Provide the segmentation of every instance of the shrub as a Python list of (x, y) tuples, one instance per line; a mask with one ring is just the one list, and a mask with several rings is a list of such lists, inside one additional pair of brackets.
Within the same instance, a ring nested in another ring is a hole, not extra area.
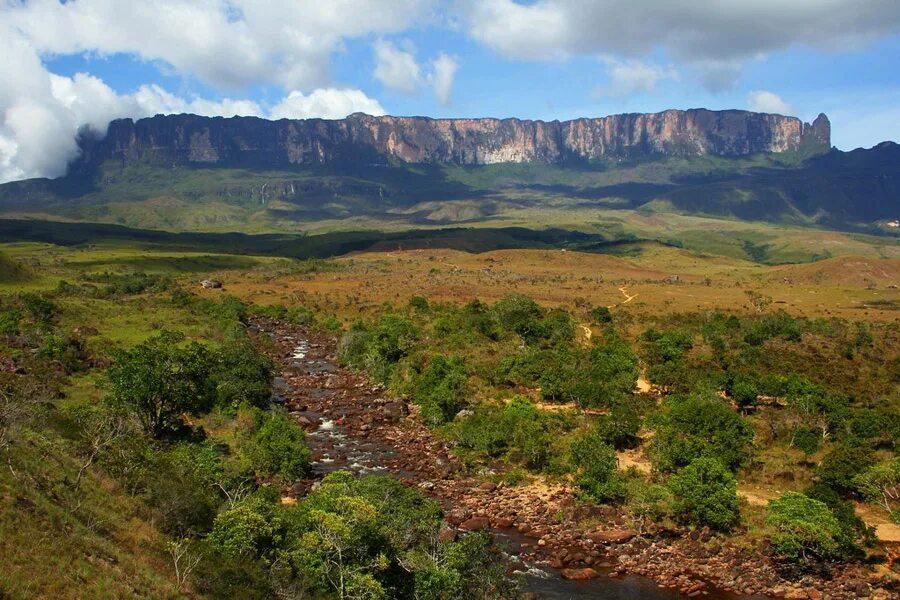
[(57, 311), (57, 307), (49, 300), (43, 296), (35, 293), (23, 293), (19, 298), (23, 308), (33, 321), (39, 324), (47, 324), (51, 323)]
[(843, 444), (835, 448), (825, 456), (817, 470), (817, 474), (820, 481), (845, 496), (853, 494), (856, 490), (854, 479), (857, 475), (865, 471), (876, 462), (873, 451), (868, 448)]
[(260, 353), (246, 340), (236, 340), (228, 343), (219, 350), (216, 356), (216, 363), (213, 375), (215, 379), (217, 400), (220, 405), (236, 408), (243, 402), (261, 408), (268, 406), (271, 396), (272, 381), (275, 371), (272, 361)]
[(590, 312), (590, 316), (595, 323), (601, 324), (612, 323), (613, 317), (608, 307), (604, 306), (599, 306), (593, 308)]
[(815, 453), (819, 448), (821, 444), (821, 435), (817, 432), (807, 427), (804, 427), (797, 430), (793, 438), (793, 445), (802, 451), (808, 456)]
[(415, 401), (422, 409), (422, 415), (431, 425), (439, 425), (451, 420), (462, 407), (464, 403), (467, 388), (468, 374), (464, 361), (458, 357), (448, 359), (441, 355), (433, 356), (427, 366), (415, 380), (413, 397)]
[(571, 456), (573, 467), (578, 471), (577, 480), (578, 485), (592, 498), (600, 502), (618, 502), (623, 500), (626, 496), (625, 482), (617, 470), (618, 461), (614, 448), (605, 442), (594, 430), (584, 434), (572, 443)]
[(822, 559), (834, 557), (838, 554), (839, 546), (837, 539), (840, 535), (840, 525), (828, 506), (824, 503), (797, 492), (787, 492), (779, 498), (769, 502), (769, 513), (767, 519), (767, 525), (775, 529), (776, 533), (772, 536), (772, 544), (777, 553), (790, 560), (806, 559), (812, 555)]
[(600, 416), (596, 426), (598, 435), (607, 443), (618, 449), (632, 447), (637, 440), (637, 434), (640, 428), (641, 420), (637, 412), (630, 404), (623, 402), (615, 402), (610, 414)]
[(881, 503), (887, 513), (892, 513), (894, 504), (900, 495), (900, 457), (876, 463), (854, 477), (853, 483), (857, 490), (869, 501)]
[(19, 322), (23, 316), (20, 310), (4, 310), (0, 312), (0, 335), (15, 335), (19, 333)]
[(377, 321), (368, 336), (364, 361), (365, 366), (377, 381), (384, 383), (389, 381), (397, 363), (411, 352), (419, 336), (418, 332), (413, 324), (407, 319), (398, 315), (386, 314)]
[(266, 517), (253, 503), (245, 503), (223, 512), (216, 516), (212, 530), (207, 538), (209, 543), (219, 552), (226, 556), (235, 557), (255, 558), (272, 546), (275, 529)]
[(272, 413), (263, 417), (263, 421), (258, 430), (254, 432), (243, 450), (251, 463), (252, 469), (261, 477), (279, 476), (291, 481), (304, 476), (310, 468), (311, 453), (306, 445), (304, 432), (286, 417), (276, 413)]
[(182, 347), (184, 335), (176, 332), (165, 331), (132, 349), (120, 353), (107, 373), (111, 388), (110, 400), (134, 414), (146, 433), (157, 438), (172, 432), (182, 425), (182, 413), (201, 413), (210, 409), (214, 395), (211, 378), (212, 356), (206, 348), (194, 342)]
[(517, 294), (512, 294), (504, 297), (494, 305), (493, 310), (497, 317), (499, 325), (505, 330), (515, 332), (527, 341), (532, 341), (540, 335), (540, 321), (543, 315), (543, 311), (539, 305), (531, 299), (525, 296)]
[(732, 528), (739, 518), (739, 506), (736, 481), (732, 473), (715, 458), (707, 457), (698, 457), (670, 478), (668, 486), (673, 495), (673, 508), (677, 516), (682, 520), (695, 525), (705, 525), (718, 530), (726, 531)]
[(656, 469), (665, 472), (674, 471), (700, 457), (712, 457), (731, 470), (735, 470), (747, 460), (754, 430), (742, 418), (717, 397), (692, 396), (679, 400), (673, 397), (669, 410), (658, 418), (656, 433), (649, 447), (650, 455)]

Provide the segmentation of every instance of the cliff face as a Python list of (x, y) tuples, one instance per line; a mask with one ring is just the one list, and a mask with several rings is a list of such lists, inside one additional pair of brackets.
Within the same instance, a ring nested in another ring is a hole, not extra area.
[(138, 120), (127, 119), (112, 121), (104, 138), (85, 137), (81, 142), (82, 155), (72, 169), (84, 168), (110, 159), (127, 163), (147, 162), (166, 165), (210, 165), (269, 169), (341, 161), (380, 163), (395, 160), (411, 163), (442, 163), (474, 165), (510, 162), (556, 162), (660, 156), (733, 156), (814, 148), (826, 151), (830, 146), (830, 124), (823, 114), (809, 125), (794, 117), (739, 111), (713, 111), (697, 109), (646, 114), (627, 114), (598, 118), (546, 122), (514, 119), (438, 119), (355, 114), (340, 120), (307, 119), (270, 121), (252, 117), (212, 118), (189, 115), (170, 115)]

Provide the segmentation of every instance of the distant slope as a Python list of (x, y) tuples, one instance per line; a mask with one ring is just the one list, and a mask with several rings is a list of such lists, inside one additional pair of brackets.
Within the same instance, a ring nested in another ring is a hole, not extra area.
[(350, 228), (414, 228), (476, 223), (517, 211), (622, 208), (681, 213), (890, 234), (900, 233), (884, 223), (900, 217), (900, 145), (885, 143), (871, 149), (811, 156), (800, 153), (765, 154), (736, 158), (710, 156), (560, 164), (531, 163), (472, 166), (424, 164), (325, 164), (288, 170), (178, 167), (138, 164), (127, 166), (108, 162), (89, 173), (74, 174), (55, 180), (29, 180), (0, 185), (0, 216), (119, 224), (142, 229), (254, 233), (303, 231), (320, 222), (335, 220), (354, 224)]

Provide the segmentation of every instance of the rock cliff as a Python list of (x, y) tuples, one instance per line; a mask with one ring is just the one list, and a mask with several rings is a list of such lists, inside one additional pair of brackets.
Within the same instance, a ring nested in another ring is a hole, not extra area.
[(827, 151), (830, 146), (830, 124), (824, 114), (808, 125), (793, 117), (733, 110), (726, 111), (694, 110), (672, 110), (651, 114), (629, 114), (551, 122), (510, 119), (440, 119), (354, 114), (339, 120), (308, 119), (271, 121), (252, 117), (213, 118), (184, 114), (153, 117), (139, 120), (124, 119), (111, 122), (105, 137), (85, 135), (81, 141), (81, 156), (72, 168), (78, 170), (110, 160), (167, 165), (222, 166), (269, 169), (334, 162), (378, 163), (393, 162), (475, 165), (509, 162), (561, 162), (665, 156), (737, 156), (808, 149)]

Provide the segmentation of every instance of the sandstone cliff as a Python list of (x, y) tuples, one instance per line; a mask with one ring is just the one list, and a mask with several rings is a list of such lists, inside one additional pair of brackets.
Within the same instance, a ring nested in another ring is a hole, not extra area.
[(146, 162), (165, 165), (226, 166), (270, 169), (333, 162), (385, 163), (390, 161), (476, 165), (509, 162), (558, 162), (662, 156), (736, 156), (806, 149), (827, 151), (830, 147), (830, 124), (824, 114), (808, 125), (793, 117), (733, 110), (719, 111), (696, 109), (683, 111), (673, 110), (652, 114), (629, 114), (551, 122), (510, 119), (438, 119), (355, 114), (340, 120), (307, 119), (270, 121), (253, 117), (211, 118), (184, 114), (112, 121), (104, 138), (85, 136), (81, 142), (82, 155), (72, 167), (77, 170), (111, 160), (127, 163)]

